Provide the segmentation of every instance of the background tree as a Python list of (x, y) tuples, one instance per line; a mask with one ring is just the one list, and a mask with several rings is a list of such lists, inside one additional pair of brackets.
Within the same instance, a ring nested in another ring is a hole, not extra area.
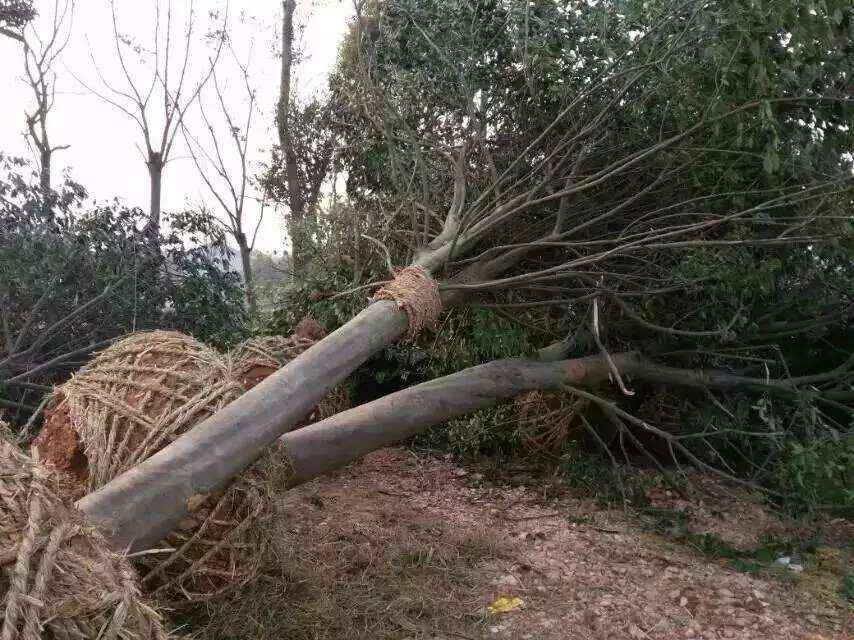
[[(170, 233), (157, 236), (158, 249), (152, 257), (146, 212), (112, 204), (88, 206), (84, 188), (68, 179), (47, 197), (25, 161), (0, 155), (0, 370), (0, 406), (13, 424), (21, 425), (37, 409), (43, 396), (84, 362), (89, 353), (107, 345), (115, 338), (138, 329), (175, 328), (214, 344), (225, 345), (243, 337), (246, 325), (238, 276), (228, 270), (228, 249), (220, 226), (209, 216), (195, 212), (182, 212), (168, 216)], [(52, 207), (43, 206), (49, 196)]]
[[(162, 174), (173, 150), (175, 140), (186, 113), (212, 75), (225, 41), (227, 9), (220, 15), (213, 11), (209, 16), (220, 23), (205, 35), (205, 39), (213, 46), (213, 51), (203, 69), (193, 74), (191, 60), (198, 19), (192, 0), (187, 7), (183, 36), (177, 44), (173, 32), (173, 6), (171, 0), (167, 1), (164, 12), (159, 0), (154, 5), (154, 29), (150, 44), (143, 45), (119, 31), (115, 0), (111, 0), (114, 49), (121, 71), (123, 88), (109, 80), (102, 74), (93, 52), (92, 61), (104, 90), (98, 90), (78, 78), (87, 89), (132, 119), (139, 128), (144, 144), (143, 156), (149, 173), (150, 185), (149, 230), (155, 237), (160, 230)], [(159, 126), (153, 124), (153, 112), (161, 108)], [(150, 75), (144, 82), (134, 75), (144, 74)], [(177, 65), (175, 47), (179, 47)], [(130, 64), (135, 58), (137, 70)]]
[[(265, 202), (261, 202), (261, 210), (253, 229), (247, 228), (245, 216), (245, 205), (249, 196), (247, 189), (251, 187), (247, 152), (251, 127), (256, 110), (256, 92), (251, 86), (248, 68), (251, 62), (251, 50), (246, 64), (240, 61), (230, 43), (231, 58), (239, 72), (240, 83), (243, 94), (245, 115), (236, 116), (226, 97), (227, 85), (221, 86), (216, 70), (211, 73), (213, 92), (218, 113), (216, 117), (210, 116), (201, 99), (198, 104), (204, 131), (203, 138), (193, 136), (186, 124), (182, 123), (184, 134), (191, 157), (205, 185), (218, 204), (225, 217), (224, 226), (237, 244), (240, 255), (247, 303), (249, 309), (255, 316), (257, 308), (251, 256), (258, 230), (263, 219)], [(222, 135), (224, 130), (227, 146)]]
[(269, 194), (277, 201), (286, 202), (288, 207), (287, 227), (292, 246), (291, 267), (293, 273), (304, 279), (310, 251), (310, 242), (316, 223), (316, 214), (321, 194), (321, 189), (330, 169), (334, 147), (333, 131), (329, 125), (334, 107), (318, 97), (300, 106), (293, 96), (294, 71), (299, 58), (294, 39), (294, 16), (297, 5), (296, 0), (282, 0), (281, 61), (280, 84), (276, 112), (276, 122), (279, 146), (273, 149), (270, 168), (264, 182)]
[(70, 39), (75, 7), (74, 0), (55, 0), (49, 27), (45, 35), (40, 35), (30, 22), (27, 29), (22, 30), (22, 42), (26, 80), (32, 90), (36, 105), (32, 112), (26, 114), (27, 138), (38, 160), (41, 186), (45, 193), (49, 193), (51, 189), (52, 158), (55, 151), (68, 148), (68, 145), (52, 145), (48, 133), (48, 118), (55, 101), (56, 78), (55, 65)]
[(36, 14), (32, 0), (2, 0), (0, 3), (0, 34), (14, 39), (19, 41), (23, 40), (22, 30), (29, 22), (35, 18)]

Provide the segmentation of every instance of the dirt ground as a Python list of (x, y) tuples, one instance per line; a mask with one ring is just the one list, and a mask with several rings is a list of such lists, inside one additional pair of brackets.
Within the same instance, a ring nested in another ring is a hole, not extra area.
[[(555, 486), (555, 481), (524, 486), (487, 482), (477, 470), (461, 468), (449, 461), (416, 456), (405, 449), (385, 449), (331, 477), (322, 478), (283, 495), (277, 520), (270, 525), (274, 540), (269, 573), (255, 585), (189, 622), (201, 638), (286, 638), (295, 640), (369, 638), (434, 640), (473, 639), (662, 639), (826, 640), (854, 638), (852, 610), (839, 594), (839, 566), (829, 571), (825, 565), (847, 561), (847, 550), (823, 549), (799, 573), (783, 567), (750, 574), (737, 572), (729, 561), (712, 559), (687, 545), (650, 531), (642, 520)], [(747, 545), (767, 520), (754, 506), (742, 512), (703, 505), (697, 522)]]

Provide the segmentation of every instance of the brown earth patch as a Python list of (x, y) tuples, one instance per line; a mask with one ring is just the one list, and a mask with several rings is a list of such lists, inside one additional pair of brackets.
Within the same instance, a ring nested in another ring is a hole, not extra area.
[[(338, 473), (287, 492), (280, 498), (273, 553), (265, 579), (226, 603), (187, 619), (200, 638), (387, 639), (445, 640), (483, 638), (558, 640), (628, 638), (669, 640), (679, 638), (774, 640), (848, 640), (854, 636), (850, 612), (839, 599), (816, 593), (797, 576), (746, 575), (658, 535), (647, 533), (637, 519), (566, 491), (544, 493), (532, 488), (486, 483), (481, 475), (444, 460), (419, 458), (400, 448), (379, 451)], [(503, 614), (490, 613), (489, 606), (503, 596), (518, 606)]]

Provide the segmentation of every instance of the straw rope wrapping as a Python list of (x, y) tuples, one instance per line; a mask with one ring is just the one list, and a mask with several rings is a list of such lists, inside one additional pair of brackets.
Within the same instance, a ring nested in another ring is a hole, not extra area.
[(315, 344), (316, 340), (294, 335), (286, 337), (282, 336), (272, 336), (256, 337), (245, 340), (235, 347), (230, 354), (232, 375), (248, 390)]
[[(231, 362), (232, 376), (239, 381), (246, 390), (250, 389), (315, 344), (316, 340), (295, 335), (287, 336), (271, 336), (251, 338), (239, 344), (231, 353)], [(330, 390), (306, 418), (298, 424), (296, 428), (327, 418), (351, 407), (349, 395), (342, 385)]]
[[(87, 493), (93, 491), (152, 455), (244, 392), (241, 386), (230, 377), (227, 362), (211, 349), (189, 337), (176, 332), (156, 331), (133, 334), (102, 352), (57, 391), (46, 413), (46, 426), (32, 445), (45, 459), (75, 476)], [(264, 542), (257, 520), (269, 512), (267, 496), (261, 489), (257, 472), (250, 470), (232, 483), (225, 491), (206, 497), (181, 524), (158, 548), (173, 550), (140, 556), (136, 561), (142, 574), (142, 588), (158, 600), (171, 606), (208, 599), (239, 587), (258, 575)], [(81, 452), (68, 448), (69, 439)]]
[(544, 393), (537, 390), (518, 395), (514, 402), (516, 415), (517, 429), (525, 445), (533, 452), (550, 457), (559, 455), (562, 449), (571, 438), (580, 436), (585, 430), (578, 414), (584, 411), (588, 401), (576, 398), (564, 393)]
[(381, 300), (390, 300), (396, 302), (399, 308), (406, 313), (408, 320), (408, 330), (406, 336), (410, 340), (415, 338), (425, 327), (435, 330), (438, 324), (438, 318), (442, 310), (442, 303), (438, 284), (425, 269), (419, 266), (408, 266), (397, 271), (394, 280), (380, 288), (370, 300), (374, 302)]
[(26, 456), (10, 442), (0, 438), (0, 604), (0, 639), (5, 640), (37, 640), (46, 636), (64, 640), (99, 638), (133, 640), (165, 640), (169, 637), (161, 625), (158, 613), (141, 599), (134, 572), (125, 558), (111, 551), (106, 541), (96, 529), (86, 524), (79, 513), (59, 496), (65, 495), (64, 476)]

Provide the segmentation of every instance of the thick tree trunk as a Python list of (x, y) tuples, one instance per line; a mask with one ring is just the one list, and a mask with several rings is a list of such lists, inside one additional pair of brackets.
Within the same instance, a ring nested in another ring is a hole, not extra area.
[[(176, 526), (188, 511), (188, 501), (194, 496), (211, 492), (227, 484), (229, 480), (252, 463), (281, 435), (290, 429), (314, 407), (331, 387), (341, 382), (369, 357), (401, 336), (408, 326), (407, 316), (392, 302), (382, 301), (371, 305), (352, 320), (299, 356), (277, 372), (156, 454), (81, 501), (80, 506), (95, 522), (104, 524), (107, 531), (115, 532), (122, 545), (136, 539), (135, 548), (161, 539)], [(160, 478), (153, 484), (151, 478)]]
[[(194, 429), (163, 450), (78, 502), (78, 507), (109, 534), (117, 547), (141, 550), (157, 543), (186, 516), (189, 498), (215, 490), (253, 462), (267, 447), (283, 421), (301, 418), (317, 402), (313, 393), (287, 407), (287, 417), (273, 411), (276, 395), (295, 386), (311, 389), (324, 388), (328, 377), (336, 375), (331, 368), (325, 372), (304, 372), (304, 378), (287, 381), (273, 375), (255, 388), (264, 391), (251, 398), (251, 390), (206, 421), (206, 430)], [(284, 436), (282, 441), (293, 463), (293, 484), (298, 484), (374, 450), (399, 441), (447, 419), (489, 406), (528, 390), (558, 388), (563, 384), (595, 386), (608, 379), (608, 366), (599, 355), (570, 361), (544, 362), (511, 359), (485, 364), (395, 393)], [(361, 314), (366, 324), (375, 328), (373, 336), (350, 331), (338, 336), (334, 333), (318, 345), (334, 338), (322, 351), (330, 356), (346, 351), (352, 360), (362, 358), (372, 347), (353, 340), (374, 342), (405, 325), (405, 318), (389, 323), (387, 310), (394, 303), (377, 303)], [(631, 354), (615, 355), (618, 364), (628, 364)], [(251, 427), (245, 420), (252, 414)], [(299, 363), (301, 356), (288, 365)]]
[[(559, 389), (564, 384), (588, 387), (599, 386), (608, 380), (608, 365), (600, 355), (578, 359), (548, 362), (510, 359), (491, 362), (405, 389), (282, 436), (279, 441), (288, 451), (293, 470), (292, 485), (300, 484), (375, 450), (404, 440), (431, 427), (453, 418), (506, 401), (526, 391)], [(630, 353), (616, 356), (622, 365), (633, 357)]]

